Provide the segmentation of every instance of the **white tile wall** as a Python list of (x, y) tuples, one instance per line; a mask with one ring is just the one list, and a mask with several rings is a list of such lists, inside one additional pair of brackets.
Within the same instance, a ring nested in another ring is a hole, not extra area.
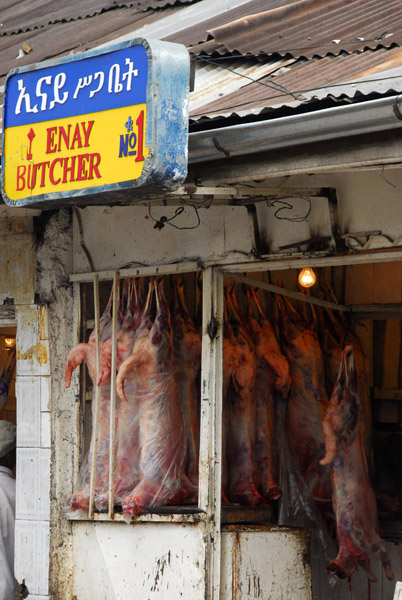
[(41, 412), (50, 411), (51, 386), (51, 380), (49, 376), (40, 376), (41, 394)]
[(41, 448), (50, 448), (51, 444), (50, 425), (50, 412), (41, 412)]
[(16, 386), (17, 406), (17, 443), (18, 447), (30, 447), (35, 448), (40, 447), (41, 441), (41, 415), (40, 411), (41, 405), (41, 378), (29, 376), (17, 376)]
[(39, 467), (40, 479), (40, 483), (38, 493), (38, 503), (39, 501), (38, 510), (39, 513), (38, 518), (47, 522), (50, 518), (50, 459), (51, 461), (50, 449), (40, 449), (40, 463)]
[(39, 546), (38, 523), (34, 521), (30, 521), (16, 520), (15, 543), (15, 554), (16, 558), (15, 565), (15, 576), (20, 583), (25, 578), (25, 583), (31, 593), (38, 593), (38, 587), (39, 575), (38, 564)]
[(16, 384), (17, 406), (17, 475), (15, 571), (18, 582), (24, 579), (30, 592), (29, 600), (48, 600), (50, 509), (50, 463), (51, 459), (50, 376), (47, 307), (23, 306), (17, 308), (17, 379)]

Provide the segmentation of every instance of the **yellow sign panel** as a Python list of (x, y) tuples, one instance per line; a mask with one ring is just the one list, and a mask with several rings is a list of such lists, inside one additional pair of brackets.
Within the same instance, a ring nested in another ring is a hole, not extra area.
[(15, 201), (31, 196), (103, 186), (137, 179), (141, 176), (145, 158), (148, 154), (148, 149), (144, 147), (145, 141), (146, 103), (138, 105), (60, 119), (55, 122), (47, 121), (8, 128), (5, 132), (3, 161), (5, 165), (4, 189), (9, 199)]

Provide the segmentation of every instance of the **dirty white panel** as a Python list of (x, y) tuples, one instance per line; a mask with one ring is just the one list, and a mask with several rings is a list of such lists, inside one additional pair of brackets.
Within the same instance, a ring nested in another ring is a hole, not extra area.
[(50, 375), (49, 364), (49, 340), (40, 340), (41, 323), (39, 317), (39, 309), (35, 306), (19, 306), (17, 314), (17, 376), (30, 375)]
[(133, 526), (122, 523), (73, 523), (73, 549), (75, 561), (72, 594), (79, 600), (126, 600), (131, 597), (137, 600), (151, 600), (155, 599), (172, 600), (183, 598), (194, 600), (204, 600), (204, 545), (201, 530), (196, 526), (159, 523), (155, 524), (137, 524)]
[(44, 412), (50, 411), (50, 400), (51, 396), (50, 392), (51, 384), (51, 378), (47, 376), (40, 377), (41, 391), (41, 411)]
[(41, 432), (40, 427), (41, 382), (39, 377), (18, 377), (16, 384), (16, 396), (18, 405), (17, 418), (17, 441), (18, 447), (40, 447)]
[(3, 303), (6, 298), (13, 298), (16, 303), (33, 303), (34, 295), (35, 269), (33, 246), (33, 239), (31, 235), (2, 235), (0, 242), (0, 267), (2, 275), (0, 283), (0, 302)]
[(25, 578), (25, 583), (32, 594), (37, 594), (39, 590), (39, 553), (40, 545), (39, 538), (38, 523), (34, 521), (27, 521), (17, 520), (15, 531), (15, 576), (20, 583)]
[(49, 543), (50, 527), (49, 522), (41, 522), (38, 526), (38, 550), (39, 548), (38, 567), (39, 572), (38, 581), (38, 593), (41, 595), (47, 595), (49, 591), (49, 580), (48, 576), (49, 570)]
[[(193, 207), (186, 206), (185, 211), (171, 222), (174, 226), (166, 224), (161, 231), (154, 229), (156, 219), (166, 216), (169, 220), (174, 214), (177, 207), (151, 207), (151, 217), (148, 208), (143, 206), (129, 207), (89, 207), (80, 211), (83, 228), (83, 239), (97, 270), (120, 268), (133, 264), (141, 264), (148, 265), (173, 262), (181, 260), (204, 260), (219, 256), (232, 249), (249, 252), (252, 246), (246, 211), (243, 207), (213, 207), (199, 209), (200, 225)], [(81, 247), (75, 219), (74, 220), (74, 272), (79, 273), (91, 270)], [(176, 227), (196, 227), (193, 229), (176, 229)]]
[(39, 459), (40, 476), (38, 492), (39, 512), (39, 519), (46, 521), (50, 519), (50, 476), (51, 454), (50, 449), (41, 448), (39, 454), (40, 458)]
[(17, 454), (16, 477), (16, 519), (39, 519), (39, 485), (41, 477), (41, 457), (39, 448), (18, 448)]
[(267, 600), (311, 600), (311, 574), (309, 562), (309, 545), (308, 534), (301, 530), (262, 526), (238, 526), (234, 525), (226, 527), (222, 534), (221, 600), (247, 600), (257, 598)]

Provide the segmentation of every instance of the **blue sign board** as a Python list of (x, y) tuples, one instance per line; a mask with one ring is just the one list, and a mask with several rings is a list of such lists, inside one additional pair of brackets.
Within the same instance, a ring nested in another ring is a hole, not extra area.
[(189, 55), (182, 45), (138, 39), (114, 47), (11, 71), (6, 79), (4, 113), (2, 188), (5, 202), (12, 206), (52, 207), (70, 204), (76, 205), (132, 202), (145, 193), (173, 190), (185, 180), (187, 167)]

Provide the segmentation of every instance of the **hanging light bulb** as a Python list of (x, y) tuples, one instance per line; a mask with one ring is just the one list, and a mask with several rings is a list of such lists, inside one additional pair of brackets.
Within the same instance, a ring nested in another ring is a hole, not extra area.
[(15, 337), (6, 337), (4, 338), (5, 346), (8, 348), (10, 348), (14, 346), (16, 341)]
[(307, 288), (312, 287), (316, 282), (316, 276), (312, 268), (307, 267), (302, 269), (298, 277), (298, 281), (301, 286)]

